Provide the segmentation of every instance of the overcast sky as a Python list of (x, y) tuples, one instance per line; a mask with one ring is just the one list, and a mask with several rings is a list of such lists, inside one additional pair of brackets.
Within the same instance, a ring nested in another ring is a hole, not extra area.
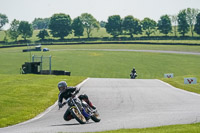
[(89, 13), (93, 15), (98, 21), (102, 20), (107, 21), (108, 17), (112, 15), (119, 15), (123, 18), (128, 15), (131, 15), (141, 20), (148, 17), (157, 21), (161, 16), (166, 14), (171, 15), (177, 14), (180, 10), (188, 8), (196, 8), (200, 9), (200, 0), (0, 0), (0, 13), (7, 15), (10, 23), (14, 19), (21, 20), (32, 22), (36, 18), (46, 18), (51, 16), (56, 13), (64, 13), (70, 15), (72, 19), (79, 16), (83, 13)]

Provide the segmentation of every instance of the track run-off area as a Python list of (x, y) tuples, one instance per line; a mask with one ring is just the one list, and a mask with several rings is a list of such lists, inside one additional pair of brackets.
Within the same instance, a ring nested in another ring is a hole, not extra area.
[(33, 119), (26, 122), (4, 128), (0, 128), (0, 133), (47, 133), (70, 132), (92, 132), (99, 131), (112, 130), (124, 128), (139, 128), (154, 127), (166, 125), (183, 124), (188, 124), (193, 123), (200, 122), (200, 95), (195, 93), (185, 91), (174, 87), (162, 81), (155, 79), (129, 79), (95, 78), (88, 78), (77, 86), (81, 88), (80, 94), (84, 93), (88, 95), (90, 99), (97, 108), (101, 116), (101, 121), (98, 123), (94, 123), (91, 119), (87, 124), (81, 125), (75, 120), (68, 121), (64, 121), (63, 116), (64, 113), (67, 108), (67, 105), (60, 110), (58, 110), (57, 102), (46, 111), (37, 117)]

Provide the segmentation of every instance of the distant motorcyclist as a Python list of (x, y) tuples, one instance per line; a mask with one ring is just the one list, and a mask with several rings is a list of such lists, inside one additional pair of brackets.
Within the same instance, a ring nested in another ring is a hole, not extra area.
[[(75, 87), (67, 87), (67, 83), (64, 81), (62, 81), (58, 83), (58, 88), (60, 92), (58, 98), (58, 104), (59, 108), (62, 108), (63, 104), (62, 105), (63, 99), (64, 98), (66, 100), (70, 97), (74, 96), (73, 95), (73, 94), (77, 94), (80, 90), (79, 88)], [(89, 100), (87, 95), (85, 93), (84, 95), (80, 95), (79, 98), (81, 100), (83, 100), (87, 102), (89, 106), (92, 106), (90, 107), (95, 108), (94, 104), (93, 106), (92, 104)], [(72, 119), (73, 119), (73, 117), (70, 112), (68, 108), (63, 116), (65, 120), (68, 121)], [(78, 105), (81, 106), (83, 105)]]
[(135, 68), (133, 66), (132, 72), (131, 70), (130, 77), (131, 79), (135, 79), (137, 76), (137, 74)]

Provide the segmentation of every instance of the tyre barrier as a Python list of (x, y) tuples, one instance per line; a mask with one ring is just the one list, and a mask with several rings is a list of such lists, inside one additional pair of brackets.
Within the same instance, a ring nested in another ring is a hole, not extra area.
[(41, 69), (40, 74), (44, 74), (49, 75), (47, 74), (56, 75), (66, 75), (70, 76), (71, 74), (72, 73), (67, 71), (61, 70), (52, 70), (51, 72), (48, 70), (42, 70)]

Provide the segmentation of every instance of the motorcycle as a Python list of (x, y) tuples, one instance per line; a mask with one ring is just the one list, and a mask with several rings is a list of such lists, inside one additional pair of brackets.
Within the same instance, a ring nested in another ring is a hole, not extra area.
[(130, 72), (130, 77), (131, 79), (135, 79), (137, 76), (137, 74), (132, 72), (131, 74)]
[(91, 119), (95, 122), (100, 122), (100, 116), (96, 109), (95, 110), (90, 107), (83, 99), (82, 101), (75, 95), (71, 95), (73, 96), (69, 98), (63, 103), (63, 107), (66, 104), (68, 104), (69, 107), (67, 108), (69, 109), (71, 114), (73, 117), (74, 118), (81, 124), (86, 124), (89, 119)]

